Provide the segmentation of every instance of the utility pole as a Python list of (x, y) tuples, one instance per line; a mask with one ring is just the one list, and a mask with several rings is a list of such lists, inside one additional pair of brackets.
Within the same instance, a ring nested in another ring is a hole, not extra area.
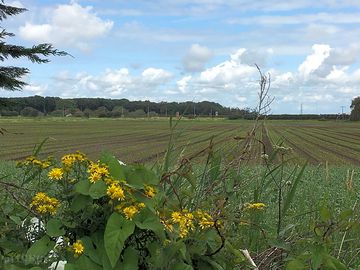
[(193, 115), (195, 119), (196, 116), (195, 103), (194, 102)]
[(345, 106), (341, 106), (342, 112), (342, 116), (344, 114), (344, 110)]
[(149, 104), (148, 102), (147, 114), (148, 120), (150, 117)]
[(301, 103), (300, 112), (301, 116), (303, 113), (303, 104)]

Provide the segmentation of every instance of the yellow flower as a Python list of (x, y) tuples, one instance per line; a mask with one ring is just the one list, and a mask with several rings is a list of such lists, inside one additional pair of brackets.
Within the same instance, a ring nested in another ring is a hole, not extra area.
[(173, 225), (170, 223), (166, 221), (161, 219), (160, 221), (163, 225), (165, 229), (171, 232), (173, 231)]
[(94, 163), (93, 162), (89, 165), (88, 170), (89, 174), (90, 174), (89, 178), (90, 182), (94, 183), (99, 180), (103, 177), (107, 177), (109, 174), (107, 167), (103, 166), (98, 165), (100, 164)]
[(59, 202), (56, 198), (52, 198), (46, 195), (46, 193), (42, 192), (38, 192), (33, 198), (31, 204), (30, 202), (30, 207), (35, 209), (39, 214), (45, 214), (50, 213), (48, 214), (54, 215), (56, 212), (58, 205), (59, 207)]
[(49, 178), (54, 180), (58, 180), (62, 179), (64, 172), (62, 168), (53, 168), (48, 174), (48, 176)]
[(137, 206), (139, 209), (145, 208), (145, 204), (143, 203), (138, 203)]
[(145, 184), (144, 190), (147, 197), (152, 198), (155, 196), (156, 192), (154, 188), (150, 186), (146, 185)]
[(194, 215), (186, 210), (182, 210), (182, 212), (173, 212), (171, 215), (172, 219), (171, 219), (173, 223), (178, 224), (179, 224), (179, 236), (182, 238), (186, 237), (188, 235), (189, 231), (194, 229), (195, 227), (193, 222), (194, 218)]
[(42, 168), (45, 169), (51, 166), (51, 163), (48, 161), (46, 161), (42, 163)]
[(249, 209), (263, 210), (266, 206), (264, 203), (248, 203), (244, 205), (244, 206), (246, 210)]
[(123, 213), (124, 213), (126, 218), (130, 220), (132, 220), (132, 218), (133, 218), (135, 214), (139, 212), (139, 209), (135, 206), (128, 206), (123, 209)]
[(205, 219), (203, 219), (199, 222), (201, 229), (206, 229), (214, 226), (214, 221), (210, 221)]
[(172, 222), (177, 223), (179, 223), (181, 220), (181, 216), (180, 212), (174, 212), (171, 214), (172, 220)]
[(81, 240), (77, 240), (74, 244), (73, 242), (72, 249), (75, 255), (79, 256), (79, 255), (83, 254), (84, 250), (85, 249), (83, 244)]
[(124, 190), (121, 188), (119, 184), (115, 183), (114, 183), (109, 187), (107, 189), (107, 194), (112, 200), (116, 200), (121, 201), (119, 200), (124, 200), (125, 198)]
[(101, 175), (95, 172), (95, 173), (90, 174), (89, 179), (91, 183), (94, 183), (101, 179)]
[(68, 167), (68, 168), (72, 167), (75, 162), (81, 162), (86, 161), (86, 155), (80, 152), (77, 152), (73, 154), (68, 154), (63, 156), (62, 159), (62, 163), (64, 167)]

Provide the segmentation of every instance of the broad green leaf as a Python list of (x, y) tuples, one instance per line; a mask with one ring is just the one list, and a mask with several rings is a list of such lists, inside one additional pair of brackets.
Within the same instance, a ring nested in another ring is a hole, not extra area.
[(65, 231), (62, 227), (62, 223), (60, 220), (52, 218), (52, 219), (49, 220), (46, 226), (46, 228), (47, 234), (51, 237), (56, 237), (64, 235)]
[(135, 224), (131, 221), (126, 219), (121, 215), (117, 213), (113, 213), (108, 220), (105, 230), (104, 237), (104, 244), (106, 252), (110, 261), (111, 266), (114, 267), (116, 264), (123, 249), (126, 239), (133, 233), (135, 228)]
[(64, 269), (65, 270), (79, 270), (76, 266), (75, 264), (70, 263), (66, 263)]
[(102, 264), (101, 259), (101, 251), (98, 250), (94, 244), (91, 238), (87, 236), (80, 238), (84, 245), (84, 254), (89, 257), (92, 261), (98, 264)]
[(89, 190), (89, 195), (94, 199), (98, 199), (102, 197), (107, 194), (106, 193), (107, 187), (104, 181), (100, 180), (93, 184), (92, 184)]
[(164, 227), (161, 223), (158, 216), (147, 208), (141, 210), (139, 214), (136, 215), (134, 221), (137, 227), (141, 228), (139, 229), (149, 230), (153, 231), (161, 240), (165, 239)]
[(91, 197), (84, 195), (80, 194), (76, 194), (78, 195), (75, 195), (73, 200), (70, 206), (71, 210), (75, 212), (78, 212), (83, 209), (87, 207), (86, 206), (91, 204), (93, 199)]
[(47, 236), (43, 236), (40, 240), (36, 241), (28, 250), (26, 254), (29, 258), (34, 257), (40, 257), (45, 256), (54, 248), (55, 244), (55, 242), (49, 240), (51, 239)]
[(75, 262), (76, 269), (81, 270), (102, 270), (102, 267), (96, 263), (86, 256), (85, 255), (81, 255)]
[(119, 180), (124, 180), (125, 178), (125, 176), (126, 166), (120, 164), (118, 160), (110, 153), (106, 152), (102, 153), (100, 160), (101, 163), (104, 163), (108, 165), (110, 175), (114, 178), (118, 179)]
[(75, 184), (75, 191), (78, 193), (85, 195), (89, 195), (89, 191), (91, 187), (92, 184), (88, 181), (90, 180), (83, 180), (79, 181), (79, 182)]
[(138, 262), (139, 256), (138, 252), (134, 249), (130, 247), (129, 247), (124, 251), (124, 255), (123, 260), (119, 265), (119, 268), (117, 269), (126, 270), (138, 270)]
[(143, 184), (152, 185), (157, 185), (161, 179), (155, 175), (151, 170), (149, 170), (143, 166), (139, 165), (130, 168), (127, 173), (126, 177), (126, 181), (131, 185), (136, 188), (141, 188), (145, 185)]

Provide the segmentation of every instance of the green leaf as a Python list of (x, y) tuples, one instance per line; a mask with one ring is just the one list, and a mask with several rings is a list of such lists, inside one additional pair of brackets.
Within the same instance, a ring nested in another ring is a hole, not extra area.
[(327, 207), (323, 206), (321, 207), (320, 208), (320, 216), (322, 221), (326, 222), (330, 220), (331, 218), (331, 213), (329, 209)]
[(305, 264), (302, 261), (295, 259), (293, 260), (292, 260), (287, 264), (286, 269), (287, 270), (303, 270), (308, 269)]
[(283, 207), (282, 210), (282, 216), (285, 216), (295, 196), (295, 193), (299, 183), (304, 173), (305, 169), (307, 165), (307, 161), (302, 167), (300, 171), (296, 177), (291, 188), (284, 201)]
[(134, 249), (130, 247), (129, 247), (124, 251), (124, 255), (123, 260), (119, 265), (118, 269), (125, 270), (138, 270), (138, 261), (139, 257), (138, 252)]
[(127, 180), (128, 184), (136, 188), (141, 188), (145, 185), (143, 184), (150, 185), (157, 185), (161, 179), (155, 175), (151, 170), (149, 170), (143, 166), (139, 165), (136, 166), (130, 167), (130, 168), (127, 173), (126, 178), (126, 182)]
[(36, 241), (27, 251), (26, 256), (30, 258), (37, 257), (41, 257), (45, 256), (54, 248), (55, 244), (55, 242), (49, 240), (51, 239), (47, 236), (43, 236), (40, 240)]
[(98, 248), (95, 248), (95, 245), (91, 237), (85, 236), (86, 237), (82, 237), (81, 240), (83, 242), (84, 246), (84, 254), (89, 257), (92, 261), (98, 264), (102, 264), (101, 255), (102, 255)]
[(75, 262), (76, 269), (81, 270), (102, 270), (102, 267), (91, 260), (91, 259), (84, 255), (81, 255)]
[(37, 156), (40, 152), (43, 146), (50, 138), (51, 137), (46, 137), (46, 138), (42, 140), (40, 144), (37, 147), (35, 144), (34, 150), (32, 155), (35, 156)]
[(78, 212), (83, 209), (87, 207), (85, 206), (92, 204), (93, 199), (91, 197), (84, 195), (80, 194), (76, 194), (78, 195), (75, 195), (70, 206), (71, 210), (75, 212)]
[(11, 215), (10, 218), (15, 224), (20, 225), (22, 224), (22, 219), (21, 218), (17, 216)]
[(75, 191), (78, 193), (85, 195), (89, 195), (89, 191), (91, 187), (91, 182), (90, 184), (89, 180), (82, 180), (77, 183), (76, 183), (74, 187), (75, 187)]
[(324, 256), (326, 255), (324, 247), (320, 245), (314, 246), (311, 253), (312, 253), (312, 255), (311, 257), (312, 261), (311, 266), (312, 264), (312, 269), (319, 269), (319, 268), (322, 264)]
[(174, 270), (193, 270), (193, 267), (189, 265), (184, 263), (185, 262), (180, 262), (176, 263), (175, 265), (173, 265), (171, 269)]
[(114, 267), (116, 264), (123, 249), (126, 239), (133, 233), (135, 228), (135, 224), (131, 221), (126, 219), (118, 213), (113, 213), (108, 220), (105, 230), (104, 237), (104, 244), (106, 252), (110, 261), (111, 266)]
[(325, 265), (323, 265), (329, 267), (326, 269), (341, 270), (347, 270), (348, 268), (342, 263), (337, 259), (329, 255), (327, 255), (325, 259)]
[(139, 214), (137, 214), (134, 220), (136, 226), (140, 228), (140, 229), (149, 230), (153, 231), (161, 240), (164, 240), (165, 238), (164, 226), (161, 223), (158, 216), (147, 208), (141, 210)]
[(106, 193), (107, 187), (104, 181), (100, 180), (93, 184), (92, 184), (89, 190), (89, 195), (94, 199), (98, 199), (102, 197), (107, 194)]
[(51, 218), (53, 219), (51, 219), (49, 220), (46, 226), (46, 230), (48, 235), (51, 237), (56, 237), (61, 236), (65, 234), (65, 230), (62, 228), (61, 228), (63, 224), (62, 223), (60, 220)]
[[(163, 255), (162, 256), (163, 264), (167, 264), (176, 254), (182, 254), (181, 250), (184, 249), (186, 250), (186, 246), (182, 240), (176, 242), (172, 242), (165, 246), (163, 251), (164, 251)], [(183, 259), (185, 259), (184, 257)]]
[(108, 165), (110, 175), (115, 178), (119, 180), (125, 180), (125, 176), (126, 166), (120, 164), (118, 160), (110, 153), (106, 152), (102, 153), (100, 160), (101, 163), (104, 163)]
[(79, 270), (76, 266), (75, 264), (70, 263), (66, 263), (64, 269), (65, 270)]

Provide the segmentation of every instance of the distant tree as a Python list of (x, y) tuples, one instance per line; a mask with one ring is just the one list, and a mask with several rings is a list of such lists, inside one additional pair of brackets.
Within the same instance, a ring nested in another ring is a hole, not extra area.
[(146, 117), (146, 114), (144, 110), (142, 109), (137, 109), (137, 110), (130, 112), (129, 112), (128, 116), (131, 117)]
[(42, 114), (41, 113), (41, 112), (35, 109), (36, 108), (29, 107), (25, 107), (25, 108), (21, 110), (20, 114), (23, 116), (28, 117), (36, 117)]
[(353, 99), (350, 107), (352, 110), (350, 116), (350, 120), (355, 121), (359, 121), (360, 119), (360, 96)]
[[(60, 56), (69, 55), (65, 52), (54, 49), (52, 45), (47, 43), (43, 44), (35, 45), (30, 48), (25, 47), (11, 44), (7, 44), (4, 40), (8, 37), (12, 37), (15, 35), (13, 33), (7, 32), (3, 27), (0, 31), (0, 61), (4, 61), (10, 57), (15, 59), (19, 58), (24, 57), (28, 58), (31, 62), (40, 64), (49, 62), (48, 56), (52, 55), (55, 56)], [(29, 73), (29, 69), (27, 68), (11, 66), (0, 66), (0, 88), (12, 91), (17, 90), (21, 90), (27, 83), (21, 80), (23, 76)], [(3, 0), (0, 0), (0, 21), (2, 21), (9, 16), (13, 16), (26, 11), (26, 8), (21, 8), (5, 5)]]

